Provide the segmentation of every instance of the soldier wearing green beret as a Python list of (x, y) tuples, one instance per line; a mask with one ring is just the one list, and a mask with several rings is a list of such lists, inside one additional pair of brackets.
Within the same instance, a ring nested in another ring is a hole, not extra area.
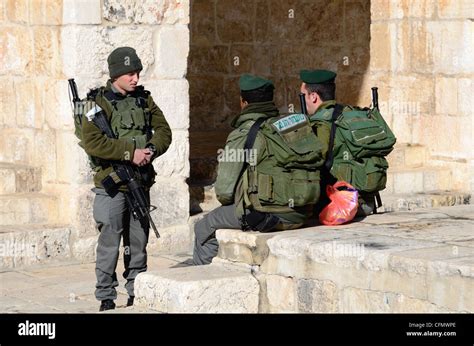
[[(260, 118), (267, 120), (278, 116), (279, 112), (273, 101), (274, 84), (269, 80), (244, 73), (239, 80), (241, 113), (234, 118), (231, 124), (235, 129), (228, 136), (225, 147), (219, 154), (218, 173), (215, 188), (217, 198), (222, 205), (209, 213), (194, 226), (195, 240), (193, 255), (193, 261), (195, 265), (209, 264), (218, 253), (218, 243), (215, 236), (216, 229), (236, 229), (264, 231), (295, 228), (301, 226), (308, 216), (298, 209), (284, 214), (258, 212), (252, 209), (245, 200), (248, 190), (244, 182), (245, 156), (241, 155), (253, 124)], [(268, 158), (265, 139), (259, 130), (256, 135), (252, 150), (247, 157), (248, 165), (258, 165)]]
[[(325, 145), (324, 152), (326, 154), (329, 146), (330, 132), (331, 127), (326, 115), (331, 114), (336, 104), (335, 95), (336, 86), (335, 83), (336, 73), (328, 70), (301, 70), (300, 73), (301, 84), (300, 91), (305, 97), (305, 101), (309, 117), (314, 131), (323, 144)], [(326, 185), (335, 183), (335, 180), (323, 166), (321, 173), (321, 196), (319, 201), (315, 208), (315, 213), (319, 214), (323, 207), (330, 202), (326, 194)]]
[(117, 138), (107, 138), (87, 114), (82, 123), (82, 140), (80, 144), (90, 156), (94, 171), (95, 195), (93, 214), (100, 234), (98, 240), (95, 272), (97, 280), (95, 296), (101, 302), (100, 311), (114, 309), (118, 283), (116, 272), (120, 242), (123, 236), (125, 272), (122, 274), (127, 281), (125, 286), (129, 295), (127, 306), (133, 305), (134, 293), (134, 281), (137, 274), (147, 270), (147, 254), (146, 249), (149, 232), (149, 225), (144, 225), (132, 216), (125, 194), (126, 187), (121, 188), (119, 193), (113, 198), (107, 194), (102, 184), (103, 179), (113, 171), (110, 161), (126, 161), (138, 167), (149, 199), (149, 189), (154, 183), (155, 172), (151, 163), (157, 157), (165, 153), (171, 142), (171, 130), (162, 112), (153, 100), (149, 91), (138, 85), (142, 64), (134, 49), (129, 47), (120, 47), (111, 52), (108, 58), (110, 79), (105, 86), (89, 92), (88, 99), (103, 109), (114, 133)]

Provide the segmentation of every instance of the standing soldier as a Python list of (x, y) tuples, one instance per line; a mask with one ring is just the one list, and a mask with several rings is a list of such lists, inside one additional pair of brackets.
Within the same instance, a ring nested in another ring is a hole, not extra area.
[(125, 271), (122, 276), (127, 280), (125, 286), (129, 295), (127, 306), (133, 305), (134, 295), (134, 282), (136, 275), (147, 270), (147, 254), (146, 249), (149, 232), (149, 223), (134, 219), (126, 196), (127, 188), (123, 184), (113, 198), (106, 193), (102, 182), (108, 177), (118, 177), (113, 172), (113, 162), (127, 163), (136, 166), (135, 170), (140, 172), (142, 182), (149, 204), (149, 189), (154, 183), (155, 172), (151, 163), (157, 157), (165, 153), (171, 142), (171, 130), (162, 112), (154, 102), (149, 91), (138, 85), (142, 64), (134, 49), (129, 47), (121, 47), (114, 50), (107, 58), (110, 78), (105, 87), (89, 91), (88, 100), (92, 101), (104, 111), (116, 138), (109, 138), (94, 123), (89, 115), (82, 123), (82, 146), (90, 157), (94, 171), (95, 197), (93, 208), (93, 215), (100, 233), (98, 241), (95, 273), (97, 280), (95, 296), (101, 302), (100, 311), (115, 309), (116, 289), (118, 283), (116, 272), (120, 242), (123, 236)]

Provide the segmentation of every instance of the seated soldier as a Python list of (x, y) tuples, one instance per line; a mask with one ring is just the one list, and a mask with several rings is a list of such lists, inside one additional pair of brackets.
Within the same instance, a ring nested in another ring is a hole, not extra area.
[[(239, 82), (241, 93), (240, 97), (241, 113), (235, 117), (231, 124), (235, 129), (228, 137), (225, 148), (221, 153), (223, 157), (219, 158), (218, 174), (215, 186), (217, 198), (222, 205), (209, 213), (195, 225), (195, 241), (193, 255), (193, 261), (195, 265), (209, 264), (218, 253), (218, 244), (215, 234), (217, 229), (233, 229), (252, 230), (264, 232), (273, 230), (292, 229), (303, 225), (312, 212), (312, 207), (277, 208), (278, 212), (263, 212), (255, 210), (249, 197), (249, 186), (247, 172), (249, 164), (258, 168), (263, 166), (271, 172), (274, 162), (268, 151), (267, 143), (265, 137), (260, 130), (261, 121), (271, 121), (280, 115), (273, 101), (274, 84), (269, 80), (250, 75), (242, 75)], [(254, 144), (248, 148), (247, 140), (253, 132)], [(257, 122), (258, 127), (251, 128)], [(274, 187), (275, 190), (283, 186)]]

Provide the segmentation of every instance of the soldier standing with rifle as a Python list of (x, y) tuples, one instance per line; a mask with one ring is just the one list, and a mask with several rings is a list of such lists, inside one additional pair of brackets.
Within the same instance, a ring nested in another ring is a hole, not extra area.
[(129, 47), (121, 47), (114, 50), (108, 57), (110, 79), (105, 87), (92, 90), (88, 93), (81, 127), (76, 127), (76, 134), (81, 140), (80, 144), (89, 156), (94, 171), (95, 197), (93, 208), (93, 214), (100, 233), (98, 241), (96, 263), (96, 274), (97, 280), (95, 296), (101, 302), (100, 311), (114, 309), (118, 283), (116, 272), (120, 242), (123, 236), (125, 271), (122, 276), (127, 280), (125, 286), (129, 295), (127, 306), (133, 305), (134, 295), (134, 282), (136, 275), (147, 270), (147, 247), (150, 223), (159, 237), (149, 214), (150, 210), (149, 189), (154, 183), (155, 172), (151, 163), (157, 157), (165, 153), (171, 142), (171, 130), (162, 112), (154, 102), (149, 92), (138, 84), (142, 64), (134, 49)]

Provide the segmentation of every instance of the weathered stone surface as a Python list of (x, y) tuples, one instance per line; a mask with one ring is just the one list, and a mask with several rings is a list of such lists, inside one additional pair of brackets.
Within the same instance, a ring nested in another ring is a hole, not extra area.
[(183, 78), (186, 73), (187, 63), (187, 59), (189, 51), (189, 30), (187, 26), (183, 25), (176, 25), (174, 26), (164, 26), (160, 28), (154, 33), (153, 38), (156, 56), (154, 70), (154, 75), (158, 78), (165, 79), (176, 78)]
[[(51, 182), (56, 180), (57, 175), (56, 154), (57, 156), (56, 147), (56, 132), (52, 130), (46, 130), (37, 131), (34, 137), (35, 145), (33, 151), (33, 161), (39, 165), (45, 163), (42, 169), (42, 175), (41, 177), (43, 182)], [(46, 151), (45, 148), (49, 148)]]
[[(223, 93), (223, 77), (217, 76), (189, 76), (188, 79), (190, 87), (189, 89), (191, 113), (190, 122), (190, 126), (193, 130), (208, 130), (214, 126), (214, 118), (218, 112), (215, 110), (222, 109), (224, 100)], [(204, 94), (203, 90), (207, 90)], [(191, 57), (190, 60), (192, 64)]]
[(277, 275), (268, 275), (265, 277), (266, 283), (266, 292), (269, 305), (269, 312), (297, 312), (296, 293), (296, 283), (294, 279), (290, 277), (285, 277)]
[(39, 192), (41, 189), (41, 169), (27, 166), (9, 164), (5, 163), (0, 163), (0, 175), (3, 179), (0, 183), (0, 194), (3, 194), (19, 192)]
[(216, 22), (217, 34), (219, 41), (223, 43), (238, 42), (252, 42), (253, 37), (252, 34), (252, 16), (255, 4), (250, 0), (244, 0), (237, 3), (231, 0), (219, 0), (216, 4)]
[(448, 312), (449, 310), (425, 300), (416, 299), (408, 297), (402, 294), (396, 293), (357, 289), (355, 288), (348, 287), (341, 290), (341, 312), (348, 313), (421, 313), (444, 312)]
[[(16, 107), (16, 122), (18, 127), (38, 128), (42, 128), (44, 120), (44, 111), (42, 103), (41, 84), (31, 79), (16, 79), (14, 85), (16, 95), (15, 99)], [(29, 97), (25, 97), (25, 95), (29, 95)]]
[(187, 184), (181, 179), (174, 179), (158, 178), (155, 184), (150, 191), (151, 197), (151, 204), (157, 206), (157, 210), (152, 213), (155, 223), (157, 227), (165, 227), (182, 224), (186, 224), (189, 216), (189, 193)]
[(188, 81), (184, 79), (178, 80), (154, 80), (152, 81), (144, 80), (143, 83), (145, 85), (146, 89), (150, 91), (154, 101), (162, 111), (168, 123), (172, 129), (186, 130), (189, 126), (189, 86)]
[(0, 34), (0, 45), (2, 53), (0, 56), (0, 75), (4, 74), (17, 75), (28, 75), (33, 71), (32, 57), (33, 51), (32, 42), (28, 40), (24, 40), (24, 37), (28, 37), (28, 28), (21, 26), (2, 26), (2, 30)]
[(324, 313), (339, 312), (339, 301), (337, 285), (330, 281), (326, 281), (303, 279), (297, 280), (297, 304), (298, 312), (311, 313), (320, 312)]
[(1, 195), (0, 198), (0, 225), (42, 224), (55, 223), (58, 221), (58, 201), (54, 196), (50, 196), (38, 193), (30, 193), (26, 194), (21, 194)]
[(205, 45), (214, 44), (216, 39), (215, 28), (214, 21), (215, 23), (215, 15), (214, 11), (215, 1), (213, 0), (195, 0), (191, 2), (191, 12), (190, 27), (192, 38), (193, 44), (198, 45)]
[(386, 38), (391, 37), (394, 28), (394, 24), (382, 23), (371, 23), (371, 29), (370, 52), (371, 52), (370, 67), (372, 71), (386, 70), (390, 70), (392, 62), (391, 53), (391, 41)]
[(114, 0), (105, 0), (103, 4), (103, 18), (111, 22), (121, 24), (165, 24), (189, 24), (189, 0), (180, 1), (178, 0), (161, 0), (157, 1), (151, 0), (140, 1), (136, 0), (128, 0), (124, 1)]
[(185, 178), (189, 176), (189, 150), (188, 135), (187, 131), (173, 131), (173, 137), (172, 142), (166, 153), (155, 160), (153, 164), (158, 176), (167, 178), (172, 177), (183, 177)]
[[(184, 224), (185, 225), (179, 225), (172, 227), (157, 227), (160, 236), (158, 240), (150, 227), (149, 243), (147, 250), (150, 255), (158, 254), (187, 252), (192, 251), (192, 244), (191, 231), (188, 225)], [(155, 220), (154, 213), (151, 213), (153, 220)]]
[(92, 26), (66, 26), (61, 29), (61, 52), (64, 75), (78, 77), (100, 78), (104, 75), (108, 75), (107, 57), (116, 47), (132, 45), (136, 50), (142, 62), (143, 68), (142, 75), (146, 75), (150, 66), (155, 62), (153, 47), (153, 39), (148, 28), (133, 26), (120, 26), (116, 27), (108, 26), (104, 27)]
[(237, 313), (242, 312), (255, 314), (258, 310), (258, 302), (259, 286), (257, 281), (250, 273), (232, 266), (214, 265), (208, 265), (164, 270), (139, 274), (135, 281), (135, 304), (139, 307), (144, 307), (161, 312), (176, 313)]
[(63, 0), (62, 24), (101, 24), (101, 0), (83, 0), (79, 1), (69, 0)]
[(230, 69), (231, 73), (239, 75), (243, 73), (247, 73), (247, 72), (252, 70), (253, 61), (255, 61), (253, 56), (254, 46), (249, 44), (248, 45), (240, 44), (233, 44), (230, 49)]
[(33, 1), (29, 1), (29, 23), (35, 25), (58, 25), (62, 24), (63, 10), (63, 0), (37, 0)]
[(472, 2), (468, 0), (462, 0), (458, 1), (452, 0), (443, 0), (438, 3), (438, 16), (441, 18), (467, 18), (465, 19), (472, 18), (474, 11), (474, 6)]
[(10, 21), (15, 23), (24, 24), (28, 22), (28, 0), (6, 0), (6, 15), (9, 20)]
[(81, 261), (83, 263), (93, 262), (96, 257), (96, 250), (98, 238), (96, 235), (95, 237), (81, 238), (75, 240), (72, 245), (71, 251), (74, 258)]
[(0, 256), (0, 267), (3, 269), (8, 269), (47, 263), (57, 260), (70, 258), (70, 250), (69, 243), (70, 229), (58, 227), (54, 228), (43, 226), (29, 226), (26, 230), (24, 226), (1, 226), (0, 231), (0, 251), (3, 256)]
[(59, 76), (61, 69), (61, 59), (59, 55), (60, 52), (59, 47), (60, 44), (59, 39), (59, 29), (56, 27), (50, 27), (38, 26), (33, 29), (35, 73), (38, 77), (38, 75)]
[(189, 61), (189, 66), (188, 70), (190, 74), (200, 74), (198, 75), (214, 73), (227, 73), (229, 70), (230, 61), (229, 54), (229, 47), (225, 45), (215, 45), (213, 46), (191, 46)]
[(57, 181), (65, 183), (86, 183), (90, 182), (91, 176), (91, 170), (89, 164), (88, 158), (84, 151), (77, 143), (79, 141), (72, 131), (56, 131), (56, 143), (55, 147), (57, 148), (56, 164), (57, 168)]

